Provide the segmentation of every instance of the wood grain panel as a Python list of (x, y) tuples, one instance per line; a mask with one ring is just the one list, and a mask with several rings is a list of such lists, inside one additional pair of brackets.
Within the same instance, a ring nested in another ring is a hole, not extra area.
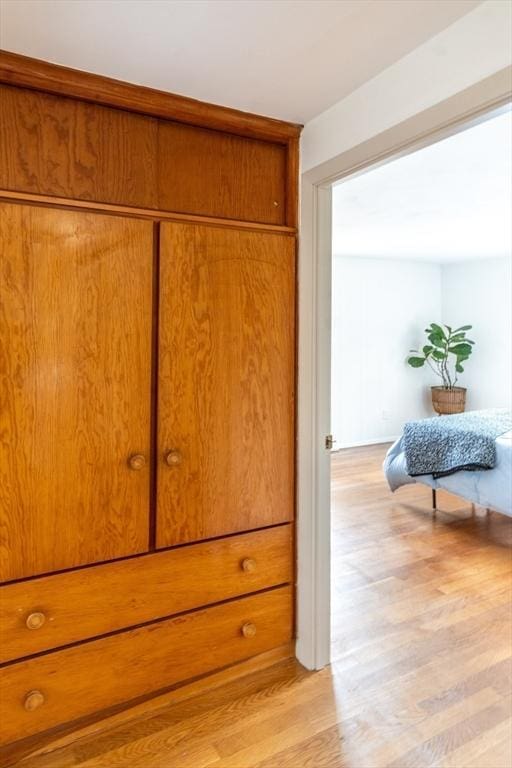
[(157, 120), (72, 99), (61, 98), (29, 90), (0, 86), (0, 188), (66, 197), (156, 208), (156, 174)]
[[(63, 723), (115, 705), (242, 660), (284, 644), (290, 640), (292, 629), (292, 591), (289, 586), (276, 590), (198, 611), (74, 647), (3, 667), (0, 671), (0, 686), (3, 694), (0, 700), (0, 743), (5, 744)], [(39, 691), (45, 701), (37, 708), (27, 712), (24, 705), (30, 691)], [(245, 637), (242, 630), (249, 622), (257, 628), (255, 636)]]
[(0, 363), (0, 515), (1, 519), (0, 574), (5, 581), (144, 551), (147, 546), (149, 471), (131, 471), (126, 464), (131, 453), (149, 454), (150, 366), (153, 231), (151, 223), (92, 214), (2, 203), (0, 207), (0, 321), (2, 340)]
[(73, 99), (60, 98), (35, 91), (0, 86), (0, 189), (83, 200), (282, 225), (286, 222), (287, 145), (279, 144), (142, 116)]
[(158, 121), (158, 207), (163, 210), (169, 210), (274, 224), (286, 224), (286, 166), (287, 148), (280, 144), (267, 142), (165, 121)]
[[(286, 236), (237, 231), (211, 227), (164, 223), (161, 232), (161, 272), (158, 458), (157, 545), (161, 547), (289, 521), (293, 515), (294, 430), (294, 240)], [(166, 455), (176, 449), (183, 459), (179, 465), (167, 466)]]
[[(0, 590), (0, 636), (2, 640), (0, 662), (4, 662), (131, 626), (293, 581), (292, 531), (289, 525), (269, 529), (92, 567), (3, 586)], [(27, 619), (35, 612), (43, 613), (44, 623), (36, 630), (27, 628)], [(253, 570), (247, 570), (247, 563), (252, 564)]]

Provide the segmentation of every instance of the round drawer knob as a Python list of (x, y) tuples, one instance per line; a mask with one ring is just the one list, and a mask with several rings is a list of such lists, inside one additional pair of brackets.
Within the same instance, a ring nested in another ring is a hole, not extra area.
[(142, 454), (135, 454), (129, 457), (128, 463), (130, 468), (137, 471), (143, 469), (146, 464), (146, 457)]
[(257, 631), (255, 624), (251, 622), (247, 622), (243, 624), (241, 629), (242, 635), (246, 638), (251, 638), (255, 636)]
[(256, 569), (256, 562), (254, 559), (250, 558), (244, 558), (241, 562), (241, 566), (242, 570), (246, 573), (251, 573), (255, 571)]
[(26, 619), (26, 625), (28, 629), (32, 630), (36, 630), (42, 627), (46, 620), (44, 613), (40, 612), (33, 612), (28, 615)]
[(171, 467), (176, 466), (182, 463), (182, 456), (180, 452), (176, 450), (172, 450), (167, 453), (165, 457), (166, 464)]
[(37, 709), (44, 704), (45, 700), (44, 696), (41, 692), (37, 690), (33, 690), (26, 694), (24, 701), (24, 706), (25, 710), (29, 711), (33, 711)]

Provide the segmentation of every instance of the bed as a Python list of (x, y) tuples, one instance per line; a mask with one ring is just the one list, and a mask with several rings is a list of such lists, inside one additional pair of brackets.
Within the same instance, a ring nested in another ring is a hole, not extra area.
[[(495, 455), (493, 469), (461, 470), (434, 478), (433, 474), (423, 474), (413, 477), (408, 472), (405, 433), (394, 443), (388, 451), (383, 465), (383, 469), (391, 491), (395, 491), (402, 486), (414, 483), (420, 483), (431, 487), (433, 491), (433, 507), (436, 508), (436, 490), (443, 489), (474, 504), (482, 506), (489, 510), (497, 511), (512, 517), (512, 429), (495, 437)], [(435, 417), (445, 420), (453, 417)]]

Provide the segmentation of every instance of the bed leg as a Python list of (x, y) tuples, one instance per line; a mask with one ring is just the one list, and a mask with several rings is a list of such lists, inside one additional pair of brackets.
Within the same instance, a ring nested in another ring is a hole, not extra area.
[(436, 516), (437, 508), (437, 497), (436, 490), (434, 487), (432, 490), (432, 506), (433, 514), (434, 518)]
[(475, 517), (476, 513), (476, 510), (475, 505), (473, 502), (471, 505), (471, 511), (472, 517)]
[(489, 518), (491, 514), (491, 510), (490, 508), (486, 508), (486, 514), (487, 518)]

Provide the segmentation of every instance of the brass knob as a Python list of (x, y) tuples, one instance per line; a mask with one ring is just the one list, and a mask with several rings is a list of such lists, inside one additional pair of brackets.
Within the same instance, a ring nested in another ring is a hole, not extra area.
[(241, 629), (242, 635), (246, 638), (251, 638), (255, 636), (257, 631), (255, 624), (250, 622), (245, 622)]
[(254, 572), (256, 569), (256, 562), (254, 559), (250, 558), (244, 558), (241, 562), (241, 567), (244, 572), (249, 573)]
[(146, 457), (142, 454), (135, 454), (129, 457), (128, 463), (131, 469), (136, 470), (140, 470), (144, 468), (146, 464)]
[(176, 450), (171, 450), (166, 454), (165, 459), (168, 466), (172, 467), (181, 464), (182, 460), (182, 456), (180, 452)]
[(26, 694), (23, 705), (26, 711), (33, 711), (43, 705), (45, 701), (44, 695), (38, 690), (33, 690)]
[(33, 612), (28, 615), (26, 619), (26, 624), (27, 628), (31, 630), (35, 630), (41, 628), (44, 624), (46, 620), (44, 613), (40, 612)]

